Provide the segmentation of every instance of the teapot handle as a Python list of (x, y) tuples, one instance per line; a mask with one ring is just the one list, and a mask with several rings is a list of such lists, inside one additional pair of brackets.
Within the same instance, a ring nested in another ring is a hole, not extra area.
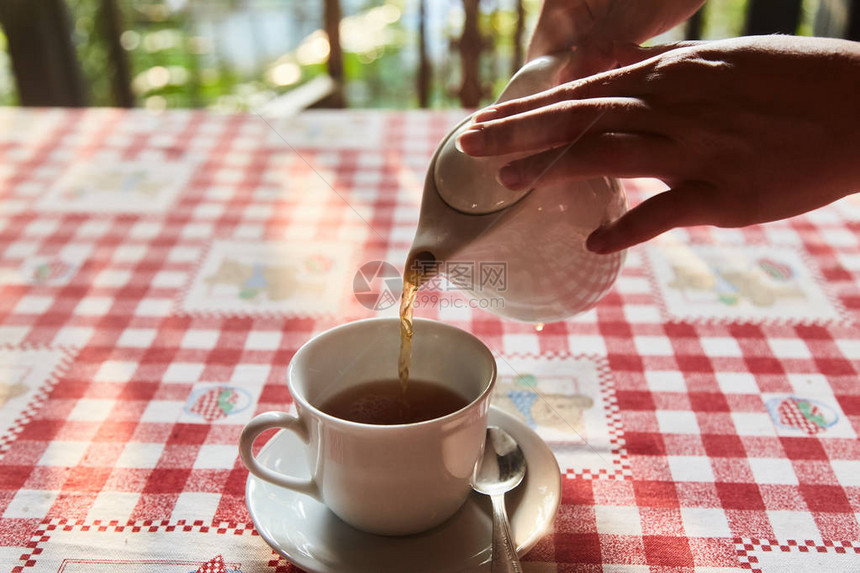
[(526, 63), (523, 67), (518, 70), (501, 93), (495, 103), (499, 103), (531, 95), (555, 87), (557, 74), (571, 61), (573, 51), (565, 51), (539, 57)]

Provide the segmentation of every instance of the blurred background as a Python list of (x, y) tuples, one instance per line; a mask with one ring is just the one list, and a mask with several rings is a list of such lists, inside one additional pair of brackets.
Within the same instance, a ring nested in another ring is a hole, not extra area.
[[(266, 107), (286, 113), (307, 106), (394, 108), (479, 106), (491, 101), (521, 62), (541, 3), (537, 0), (0, 0), (0, 105), (144, 107), (154, 111), (172, 108), (202, 108), (230, 112)], [(747, 34), (790, 33), (860, 39), (860, 0), (710, 0), (691, 21), (655, 40), (714, 39)]]

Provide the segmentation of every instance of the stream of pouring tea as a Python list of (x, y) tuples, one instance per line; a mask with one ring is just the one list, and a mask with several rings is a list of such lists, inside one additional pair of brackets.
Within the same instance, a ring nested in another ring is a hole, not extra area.
[(413, 329), (413, 313), (415, 300), (421, 281), (415, 274), (406, 272), (404, 275), (400, 306), (400, 350), (398, 360), (398, 374), (401, 390), (405, 393), (408, 381), (411, 364)]

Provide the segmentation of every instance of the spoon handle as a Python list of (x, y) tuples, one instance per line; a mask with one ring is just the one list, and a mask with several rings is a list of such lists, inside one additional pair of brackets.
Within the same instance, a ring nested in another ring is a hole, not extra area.
[(504, 494), (491, 495), (493, 510), (493, 528), (492, 551), (491, 573), (522, 573), (521, 565), (514, 546), (508, 517), (506, 512)]

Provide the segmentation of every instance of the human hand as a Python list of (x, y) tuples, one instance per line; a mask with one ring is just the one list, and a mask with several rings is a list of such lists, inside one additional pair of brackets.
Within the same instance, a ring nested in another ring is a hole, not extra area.
[(619, 42), (639, 44), (670, 29), (688, 18), (703, 4), (705, 0), (544, 0), (528, 51), (528, 60), (541, 56), (575, 48), (575, 52), (570, 64), (559, 76), (560, 83), (601, 72), (613, 68), (617, 63), (613, 56), (612, 42)]
[[(860, 189), (860, 104), (860, 44), (834, 39), (770, 36), (740, 38), (693, 45), (644, 48), (617, 45), (616, 54), (625, 66), (531, 96), (493, 106), (475, 115), (475, 126), (460, 137), (460, 148), (472, 156), (518, 154), (527, 156), (503, 167), (498, 178), (511, 189), (529, 189), (539, 175), (547, 182), (607, 175), (618, 177), (658, 177), (671, 188), (652, 197), (591, 235), (586, 246), (594, 252), (609, 253), (640, 243), (674, 227), (707, 224), (723, 227), (737, 227), (790, 217), (824, 205)], [(559, 148), (582, 138), (559, 159)]]

